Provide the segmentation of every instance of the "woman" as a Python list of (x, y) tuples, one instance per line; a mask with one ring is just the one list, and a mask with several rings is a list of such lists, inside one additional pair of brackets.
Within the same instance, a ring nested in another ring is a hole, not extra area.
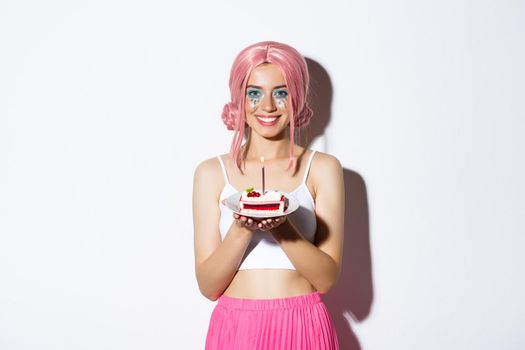
[[(309, 77), (305, 60), (296, 50), (285, 44), (270, 41), (254, 44), (241, 51), (233, 63), (229, 82), (232, 101), (225, 105), (222, 117), (226, 125), (234, 134), (230, 152), (202, 162), (195, 170), (193, 200), (195, 259), (196, 276), (201, 293), (212, 301), (218, 300), (211, 317), (206, 342), (206, 349), (338, 349), (337, 337), (330, 317), (320, 295), (328, 292), (336, 283), (340, 270), (343, 242), (344, 198), (343, 172), (340, 162), (333, 156), (303, 148), (294, 142), (296, 130), (307, 125), (313, 113), (307, 103)], [(233, 194), (261, 183), (261, 157), (264, 157), (266, 188), (285, 192), (297, 199), (301, 207), (287, 216), (261, 219), (238, 215), (222, 204), (222, 200)]]

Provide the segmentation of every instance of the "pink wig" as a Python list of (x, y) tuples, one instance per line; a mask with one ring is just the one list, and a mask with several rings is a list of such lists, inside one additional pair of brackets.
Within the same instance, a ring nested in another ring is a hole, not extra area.
[(294, 135), (295, 129), (307, 126), (313, 114), (312, 110), (307, 103), (309, 84), (309, 76), (305, 59), (298, 51), (288, 45), (272, 41), (264, 41), (252, 45), (242, 50), (235, 59), (231, 69), (229, 83), (231, 101), (224, 106), (222, 117), (223, 121), (229, 130), (235, 130), (230, 150), (230, 154), (235, 165), (240, 169), (240, 161), (243, 155), (239, 155), (246, 124), (245, 105), (246, 87), (250, 74), (255, 67), (265, 63), (272, 63), (279, 67), (285, 79), (289, 94), (287, 100), (290, 110), (290, 159), (287, 170), (295, 163), (294, 147)]

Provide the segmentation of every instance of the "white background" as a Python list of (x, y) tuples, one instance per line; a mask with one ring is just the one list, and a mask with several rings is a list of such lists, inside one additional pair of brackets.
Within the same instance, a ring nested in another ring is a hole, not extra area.
[(202, 349), (213, 303), (200, 295), (194, 275), (191, 194), (193, 170), (200, 161), (228, 151), (232, 134), (223, 125), (219, 115), (229, 96), (227, 83), (232, 60), (243, 47), (261, 40), (283, 41), (297, 48), (311, 62), (319, 104), (314, 129), (305, 134), (314, 141), (312, 147), (336, 155), (345, 167), (347, 198), (345, 265), (339, 285), (324, 297), (332, 313), (343, 349), (525, 349), (525, 283), (523, 278), (525, 231), (525, 102), (525, 3), (521, 1), (266, 1), (262, 2), (88, 1), (2, 1), (0, 5), (0, 350), (65, 349)]

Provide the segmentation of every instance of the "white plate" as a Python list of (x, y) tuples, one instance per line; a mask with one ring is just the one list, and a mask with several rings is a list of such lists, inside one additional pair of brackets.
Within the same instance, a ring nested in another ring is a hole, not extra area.
[(247, 217), (266, 218), (276, 217), (288, 215), (298, 209), (299, 204), (296, 198), (286, 193), (282, 193), (288, 201), (288, 206), (283, 214), (258, 213), (242, 214), (240, 212), (239, 200), (243, 192), (238, 192), (233, 194), (223, 200), (221, 203), (236, 213)]

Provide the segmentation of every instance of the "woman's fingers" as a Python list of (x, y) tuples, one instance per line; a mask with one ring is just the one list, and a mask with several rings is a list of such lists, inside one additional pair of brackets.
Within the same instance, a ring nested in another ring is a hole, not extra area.
[(283, 216), (284, 217), (270, 218), (264, 219), (258, 223), (259, 230), (266, 231), (270, 230), (279, 226), (285, 221), (285, 217)]
[(286, 216), (277, 217), (273, 218), (257, 219), (257, 220), (253, 218), (244, 216), (234, 213), (233, 215), (235, 219), (239, 221), (242, 225), (252, 230), (258, 229), (262, 231), (266, 231), (270, 230), (279, 226), (286, 221)]
[(237, 214), (238, 213), (233, 213), (233, 216), (235, 220), (236, 220), (242, 225), (247, 228), (251, 230), (253, 230), (257, 229), (257, 226), (255, 220), (252, 218)]

